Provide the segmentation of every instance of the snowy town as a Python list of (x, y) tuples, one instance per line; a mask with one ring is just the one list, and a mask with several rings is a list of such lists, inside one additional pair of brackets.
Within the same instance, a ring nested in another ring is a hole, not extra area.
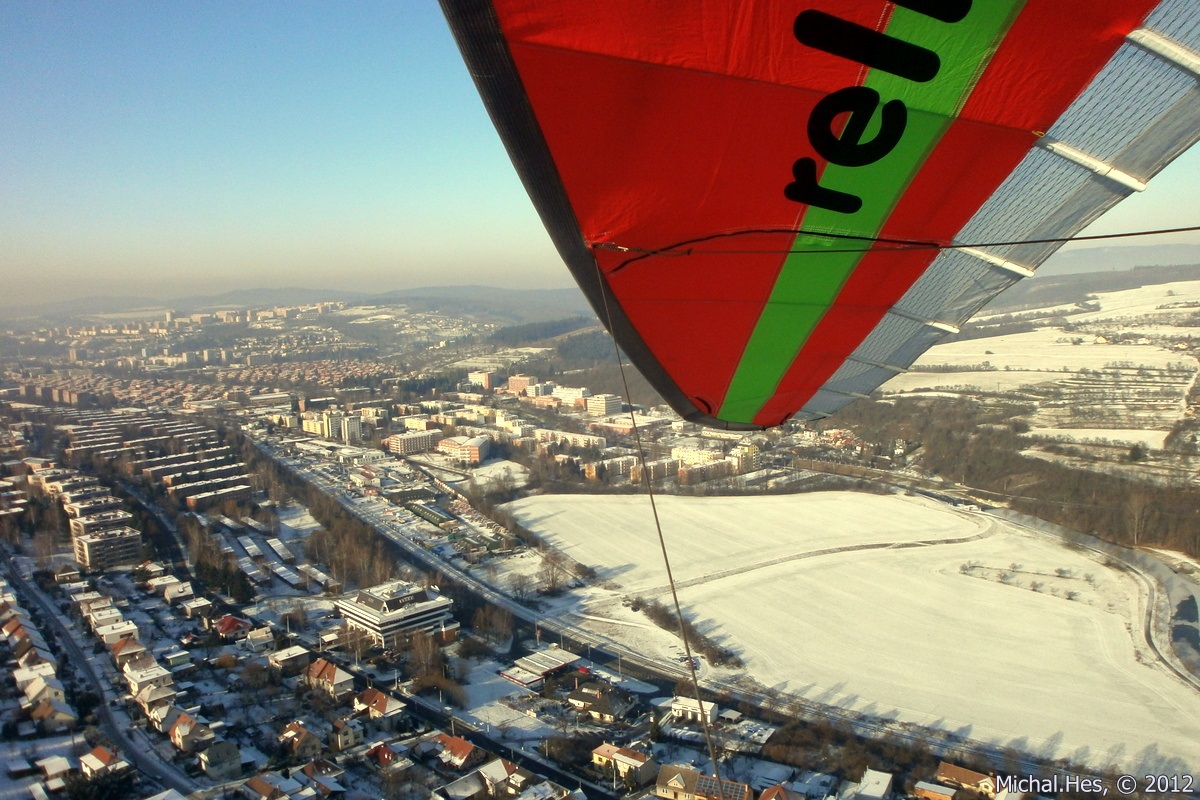
[[(211, 427), (146, 412), (94, 413), (15, 402), (25, 420), (7, 427), (10, 456), (51, 430), (63, 435), (62, 460), (30, 456), (5, 462), (5, 530), (9, 572), (0, 609), (12, 672), (5, 722), (7, 778), (39, 798), (81, 792), (83, 783), (160, 797), (235, 790), (247, 798), (324, 797), (554, 798), (652, 792), (663, 797), (891, 797), (895, 776), (869, 769), (855, 781), (772, 763), (760, 756), (777, 727), (733, 709), (685, 696), (660, 697), (660, 687), (537, 636), (525, 654), (505, 663), (501, 653), (513, 650), (514, 621), (505, 609), (477, 610), (465, 632), (454, 601), (434, 584), (398, 579), (347, 591), (344, 564), (313, 562), (306, 542), (321, 527), (302, 505), (275, 501)], [(385, 535), (415, 543), (433, 558), (478, 564), (493, 554), (519, 558), (526, 545), (478, 511), (442, 477), (456, 470), (399, 460), (392, 444), (386, 454), (287, 433), (255, 445), (349, 504), (362, 504)], [(728, 767), (719, 782), (705, 771), (698, 724), (719, 725)], [(914, 796), (949, 797), (960, 784), (915, 781)], [(247, 428), (280, 425), (275, 410), (266, 407)], [(478, 460), (457, 449), (443, 459), (461, 467)], [(535, 595), (545, 575), (533, 574), (524, 591)], [(584, 757), (566, 753), (589, 741), (598, 742)]]
[[(659, 796), (676, 800), (1009, 796), (1003, 776), (1094, 774), (1123, 761), (1187, 771), (1196, 691), (1182, 632), (1190, 626), (1186, 557), (1065, 549), (1060, 534), (1022, 530), (984, 510), (1003, 496), (929, 478), (930, 450), (907, 436), (867, 437), (849, 427), (798, 425), (750, 435), (698, 428), (669, 411), (517, 368), (535, 352), (454, 357), (455, 380), (415, 394), (385, 372), (357, 375), (369, 385), (347, 388), (346, 360), (315, 368), (305, 389), (284, 387), (279, 360), (231, 369), (232, 351), (130, 363), (143, 377), (129, 379), (80, 346), (48, 367), (10, 371), (0, 394), (5, 421), (0, 520), (8, 566), (2, 619), (13, 677), (3, 720), (12, 796), (156, 796), (499, 798)], [(1065, 610), (1100, 616), (1106, 647), (1123, 652), (1130, 611), (1142, 592), (1111, 564), (1154, 571), (1163, 597), (1120, 670), (1149, 670), (1141, 709), (1116, 708), (1118, 693), (1098, 697), (1091, 713), (1071, 705), (1062, 678), (1088, 669), (1094, 687), (1109, 679), (1085, 642), (1044, 668), (1023, 661), (1029, 680), (1011, 682), (999, 662), (985, 679), (1014, 712), (995, 714), (957, 674), (980, 671), (947, 649), (927, 669), (932, 684), (898, 693), (867, 671), (839, 689), (863, 665), (834, 632), (856, 626), (896, 652), (921, 639), (920, 624), (890, 624), (876, 611), (828, 609), (819, 628), (777, 603), (791, 574), (829, 594), (846, 579), (904, 591), (914, 620), (953, 617), (986, 640), (996, 634), (977, 605), (998, 589), (1033, 641)], [(1188, 392), (1194, 371), (1178, 352), (1111, 337), (1088, 351), (1066, 343), (1088, 377), (1128, 396)], [(635, 534), (647, 518), (638, 488), (653, 485), (669, 522), (693, 530), (693, 547), (677, 564), (688, 614), (710, 607), (713, 621), (678, 632), (665, 609), (666, 585), (650, 555), (656, 547)], [(1178, 482), (1191, 463), (1130, 423), (1132, 442), (1083, 444), (1096, 459)], [(776, 661), (777, 634), (753, 624), (762, 610), (805, 633)], [(967, 354), (962, 369), (906, 377), (951, 388), (977, 363)], [(127, 334), (190, 333), (210, 321), (187, 318)], [(807, 564), (837, 555), (873, 571), (850, 579), (837, 563), (813, 573)], [(353, 309), (329, 307), (262, 317), (302, 323)], [(1089, 373), (1087, 363), (1137, 353), (1144, 365)], [(712, 604), (702, 598), (718, 583), (747, 601)], [(869, 561), (890, 552), (905, 553), (901, 574)], [(1046, 402), (1044, 424), (1070, 431), (1057, 406)], [(1181, 413), (1138, 400), (1144, 418)], [(804, 492), (805, 525), (793, 520), (797, 491)], [(746, 542), (740, 524), (776, 533)], [(914, 699), (942, 721), (903, 711)]]

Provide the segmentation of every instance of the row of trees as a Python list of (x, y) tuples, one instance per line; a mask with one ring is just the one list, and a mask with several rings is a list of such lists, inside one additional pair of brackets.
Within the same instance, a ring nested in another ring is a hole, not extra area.
[[(743, 666), (741, 659), (730, 649), (722, 646), (700, 632), (692, 622), (685, 617), (682, 621), (682, 633), (692, 650), (702, 655), (713, 665), (739, 668)], [(679, 634), (681, 621), (674, 611), (656, 601), (638, 598), (634, 604), (634, 610), (642, 610), (650, 620), (661, 628)]]
[(222, 551), (217, 541), (194, 516), (182, 515), (178, 519), (178, 530), (185, 541), (195, 577), (209, 587), (225, 592), (234, 602), (243, 603), (251, 601), (255, 595), (254, 588), (245, 574)]
[(488, 341), (494, 344), (513, 346), (553, 338), (595, 324), (595, 320), (584, 317), (567, 318), (514, 325), (498, 329), (488, 337)]
[(242, 454), (248, 469), (259, 484), (266, 488), (269, 494), (282, 498), (290, 495), (300, 500), (322, 527), (309, 535), (305, 542), (305, 555), (311, 560), (328, 566), (332, 574), (339, 582), (367, 586), (383, 583), (396, 576), (396, 563), (388, 547), (369, 525), (345, 512), (335, 498), (321, 492), (279, 466), (275, 461), (264, 456), (238, 432), (227, 432), (226, 437)]
[(899, 400), (891, 404), (863, 402), (850, 405), (840, 413), (838, 424), (853, 427), (863, 439), (879, 440), (898, 438), (920, 443), (922, 464), (930, 473), (1006, 497), (1014, 509), (1114, 543), (1135, 547), (1149, 545), (1173, 549), (1195, 556), (1200, 554), (1200, 490), (1189, 484), (1165, 485), (1140, 481), (1128, 476), (1088, 470), (1025, 455), (1026, 441), (1019, 436), (1021, 423), (1013, 418), (1030, 409), (989, 407), (979, 403), (963, 399), (942, 401)]

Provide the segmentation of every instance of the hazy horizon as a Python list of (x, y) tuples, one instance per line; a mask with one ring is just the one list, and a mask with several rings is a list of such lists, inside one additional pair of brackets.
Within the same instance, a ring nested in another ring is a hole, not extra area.
[[(7, 5), (0, 40), (0, 172), (0, 267), (9, 279), (1, 305), (15, 306), (109, 295), (167, 299), (243, 288), (297, 286), (373, 293), (426, 286), (475, 284), (523, 288), (560, 288), (572, 285), (493, 128), (436, 4), (366, 2), (347, 7), (308, 3), (265, 2), (246, 7), (50, 2)], [(1197, 222), (1190, 195), (1200, 178), (1200, 152), (1193, 150), (1158, 176), (1146, 192), (1120, 205), (1085, 232), (1106, 233), (1186, 226)], [(1186, 243), (1200, 248), (1200, 234), (1139, 241)]]

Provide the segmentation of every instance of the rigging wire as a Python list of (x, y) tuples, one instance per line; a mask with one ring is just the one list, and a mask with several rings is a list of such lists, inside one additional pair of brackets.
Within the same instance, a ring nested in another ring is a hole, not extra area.
[[(719, 795), (724, 798), (724, 788), (710, 726), (706, 715), (696, 672), (696, 660), (692, 653), (668, 553), (667, 547), (658, 512), (639, 428), (637, 423), (623, 359), (618, 345), (614, 337), (614, 350), (620, 373), (626, 401), (629, 406), (631, 426), (643, 479), (649, 500), (673, 602), (677, 625), (682, 642), (702, 728)], [(597, 278), (609, 329), (612, 330), (612, 318), (608, 298), (608, 293), (597, 263)]]
[[(1074, 242), (1110, 240), (1193, 232), (1200, 231), (1200, 225), (1183, 227), (1080, 236), (1027, 239), (973, 243), (952, 243), (829, 232), (799, 230), (785, 227), (748, 229), (720, 232), (682, 241), (660, 248), (643, 248), (623, 245), (613, 242), (588, 242), (592, 249), (635, 254), (612, 269), (610, 274), (643, 259), (658, 256), (786, 254), (819, 254), (976, 249), (1039, 244), (1060, 244)], [(692, 246), (712, 241), (752, 235), (788, 235), (865, 243), (871, 246), (852, 248), (783, 248), (694, 250)], [(879, 244), (895, 245), (891, 247), (874, 247)]]

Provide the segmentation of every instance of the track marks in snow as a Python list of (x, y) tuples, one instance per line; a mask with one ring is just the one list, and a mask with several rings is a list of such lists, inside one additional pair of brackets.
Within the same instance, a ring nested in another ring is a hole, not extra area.
[[(901, 541), (848, 545), (790, 554), (777, 558), (712, 573), (692, 579), (676, 582), (676, 587), (680, 590), (771, 567), (790, 562), (853, 552), (904, 549), (961, 544), (978, 541), (993, 535), (994, 529), (990, 526), (985, 531), (971, 536), (948, 539), (915, 541)], [(639, 592), (639, 596), (654, 597), (669, 592), (671, 585), (667, 584)]]

